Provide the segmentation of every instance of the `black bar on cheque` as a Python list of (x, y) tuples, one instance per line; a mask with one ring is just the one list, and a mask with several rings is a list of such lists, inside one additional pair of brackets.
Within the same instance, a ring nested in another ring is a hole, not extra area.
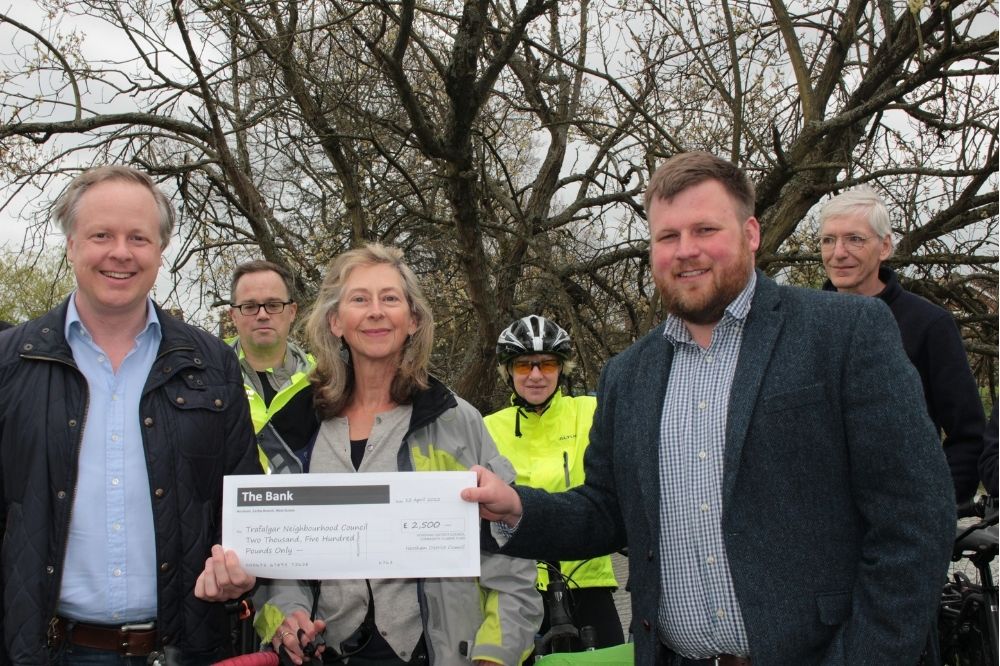
[(390, 485), (356, 485), (354, 486), (310, 486), (237, 488), (237, 506), (289, 505), (289, 506), (390, 504)]

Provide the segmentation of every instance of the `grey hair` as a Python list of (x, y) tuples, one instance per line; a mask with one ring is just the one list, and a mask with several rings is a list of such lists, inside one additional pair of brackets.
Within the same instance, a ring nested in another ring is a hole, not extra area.
[(893, 242), (890, 216), (887, 206), (875, 190), (869, 186), (864, 185), (844, 192), (830, 199), (822, 208), (819, 217), (819, 224), (821, 234), (825, 222), (831, 218), (848, 216), (859, 214), (864, 215), (872, 230), (881, 240), (888, 236), (891, 246)]
[(149, 175), (134, 168), (122, 165), (109, 165), (90, 169), (77, 176), (60, 196), (54, 207), (53, 218), (67, 238), (73, 234), (79, 209), (79, 203), (84, 193), (95, 185), (106, 182), (125, 182), (139, 185), (149, 190), (155, 201), (160, 216), (159, 225), (161, 248), (166, 248), (169, 243), (176, 220), (176, 213), (169, 199), (163, 194)]

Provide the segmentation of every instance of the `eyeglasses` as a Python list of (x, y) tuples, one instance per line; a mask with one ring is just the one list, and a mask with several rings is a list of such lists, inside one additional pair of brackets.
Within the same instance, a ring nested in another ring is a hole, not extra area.
[(262, 307), (267, 314), (278, 314), (282, 312), (286, 306), (294, 303), (294, 299), (287, 301), (271, 301), (264, 303), (254, 303), (252, 302), (239, 304), (231, 303), (231, 307), (238, 310), (243, 316), (256, 316)]
[(536, 366), (543, 374), (551, 374), (557, 372), (561, 369), (561, 361), (557, 359), (545, 359), (538, 361), (531, 361), (523, 359), (518, 359), (511, 362), (511, 369), (514, 375), (519, 376), (528, 376)]
[(848, 247), (855, 249), (861, 249), (865, 246), (866, 242), (872, 238), (872, 236), (867, 237), (854, 234), (839, 237), (830, 235), (819, 236), (818, 242), (822, 251), (831, 251), (836, 247), (838, 240), (842, 241)]

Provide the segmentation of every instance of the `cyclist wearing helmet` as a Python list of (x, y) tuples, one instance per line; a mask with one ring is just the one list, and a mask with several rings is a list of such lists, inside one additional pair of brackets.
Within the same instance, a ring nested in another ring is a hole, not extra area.
[[(485, 417), (485, 423), (500, 452), (512, 462), (517, 472), (516, 483), (557, 492), (582, 484), (584, 480), (584, 452), (589, 442), (589, 434), (597, 402), (593, 396), (567, 397), (559, 388), (560, 378), (573, 370), (571, 339), (566, 331), (554, 322), (538, 315), (530, 315), (515, 321), (500, 334), (497, 344), (498, 370), (513, 392), (508, 407)], [(584, 561), (565, 561), (558, 563), (570, 593), (571, 609), (577, 627), (592, 626), (597, 630), (597, 647), (605, 647), (625, 642), (613, 595), (617, 585), (609, 555)], [(538, 587), (542, 592), (548, 588), (549, 572), (545, 564), (539, 564)], [(541, 634), (549, 629), (549, 610), (547, 604)]]

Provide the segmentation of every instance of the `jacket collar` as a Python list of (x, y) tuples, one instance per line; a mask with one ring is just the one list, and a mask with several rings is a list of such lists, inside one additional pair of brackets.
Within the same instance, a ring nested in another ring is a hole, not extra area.
[(723, 512), (724, 516), (733, 491), (743, 447), (753, 411), (777, 340), (784, 322), (784, 317), (780, 307), (781, 297), (778, 285), (770, 278), (758, 271), (757, 275), (758, 281), (752, 305), (744, 328), (739, 357), (732, 382), (729, 400), (725, 442), (723, 481)]
[(561, 408), (562, 391), (558, 384), (555, 390), (544, 403), (540, 412), (535, 409), (536, 406), (530, 404), (525, 401), (515, 392), (510, 396), (510, 405), (516, 409), (514, 435), (519, 438), (522, 437), (520, 422), (523, 416), (526, 419), (540, 419), (548, 415), (554, 418), (559, 412)]
[(407, 435), (424, 425), (435, 419), (446, 410), (457, 406), (457, 399), (451, 390), (433, 376), (429, 376), (429, 387), (425, 390), (418, 391), (413, 395), (411, 420), (407, 431)]
[(882, 265), (879, 269), (878, 277), (885, 285), (884, 289), (876, 296), (888, 305), (890, 305), (904, 292), (900, 284), (894, 271), (887, 266)]
[[(18, 351), (23, 356), (31, 356), (63, 361), (75, 366), (70, 348), (64, 333), (70, 295), (58, 306), (40, 317), (25, 324), (23, 337)], [(156, 316), (160, 323), (162, 337), (154, 366), (155, 372), (164, 356), (173, 352), (192, 351), (197, 347), (193, 328), (163, 311), (160, 307), (153, 303)], [(199, 357), (193, 357), (191, 363), (200, 367), (204, 361)]]

